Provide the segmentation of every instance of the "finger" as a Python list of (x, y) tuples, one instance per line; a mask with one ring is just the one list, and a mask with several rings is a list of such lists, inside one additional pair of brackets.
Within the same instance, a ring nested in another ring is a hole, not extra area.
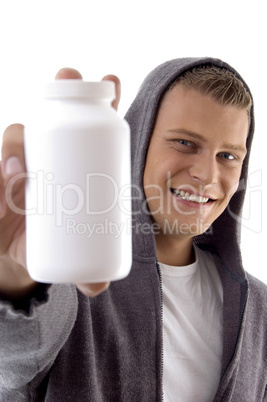
[(25, 168), (24, 145), (24, 126), (20, 124), (13, 124), (8, 127), (4, 132), (3, 136), (2, 151), (2, 173), (4, 180), (19, 173), (25, 172), (26, 168)]
[(115, 91), (116, 95), (115, 98), (112, 103), (112, 105), (117, 111), (121, 95), (121, 85), (120, 81), (118, 77), (114, 75), (106, 75), (106, 76), (102, 78), (102, 80), (106, 80), (111, 81), (115, 83)]
[(62, 69), (58, 71), (55, 77), (56, 81), (58, 79), (82, 79), (82, 75), (76, 70), (72, 68), (62, 68)]
[[(112, 103), (112, 105), (117, 111), (119, 103), (121, 94), (121, 85), (120, 81), (118, 77), (110, 74), (111, 75), (107, 75), (101, 80), (106, 80), (114, 82), (115, 86), (115, 98)], [(55, 77), (55, 79), (82, 79), (82, 74), (81, 76), (80, 72), (75, 69), (71, 68), (62, 68), (62, 69), (58, 71)]]
[[(7, 178), (21, 172), (25, 171), (24, 145), (23, 141), (24, 131), (24, 126), (20, 124), (13, 124), (6, 129), (3, 135), (2, 156), (2, 173), (4, 178)], [(70, 68), (62, 68), (56, 75), (56, 79), (82, 79), (81, 74), (77, 70)]]
[(0, 159), (0, 219), (4, 216), (5, 212), (5, 208), (4, 191), (4, 184), (2, 174), (2, 162)]
[(109, 282), (104, 282), (106, 283), (85, 284), (76, 284), (77, 288), (85, 295), (89, 297), (93, 297), (103, 292), (108, 288), (110, 284)]

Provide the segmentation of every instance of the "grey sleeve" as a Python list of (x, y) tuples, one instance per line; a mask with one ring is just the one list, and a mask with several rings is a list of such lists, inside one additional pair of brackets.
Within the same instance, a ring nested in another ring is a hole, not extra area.
[(55, 284), (50, 287), (48, 291), (48, 300), (42, 303), (38, 302), (31, 306), (29, 313), (14, 309), (10, 302), (0, 302), (0, 399), (13, 390), (18, 395), (25, 396), (30, 383), (37, 387), (53, 363), (63, 345), (66, 341), (73, 327), (77, 314), (77, 294), (75, 285), (63, 284)]

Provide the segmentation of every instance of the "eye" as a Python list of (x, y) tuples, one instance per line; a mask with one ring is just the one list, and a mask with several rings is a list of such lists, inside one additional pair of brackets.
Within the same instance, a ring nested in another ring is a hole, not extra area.
[(177, 140), (178, 143), (182, 145), (187, 146), (187, 147), (190, 146), (192, 147), (193, 145), (193, 143), (189, 141), (182, 139)]
[(188, 140), (176, 138), (170, 141), (174, 142), (173, 143), (177, 151), (184, 153), (193, 153), (197, 152), (197, 147), (195, 143)]
[(167, 141), (172, 144), (175, 149), (180, 152), (187, 153), (193, 153), (197, 152), (198, 148), (197, 144), (194, 142), (181, 138), (170, 138), (172, 139), (168, 139)]
[(184, 139), (175, 139), (174, 141), (176, 145), (180, 150), (187, 151), (191, 151), (196, 149), (196, 147), (195, 143), (192, 142)]
[(227, 160), (236, 160), (237, 158), (237, 157), (227, 152), (223, 152), (219, 154), (220, 157)]

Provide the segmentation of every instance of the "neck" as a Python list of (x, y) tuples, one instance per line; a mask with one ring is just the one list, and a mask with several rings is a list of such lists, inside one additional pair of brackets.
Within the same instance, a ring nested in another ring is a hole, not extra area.
[(161, 235), (156, 235), (157, 257), (159, 262), (169, 265), (176, 266), (185, 266), (191, 264), (195, 261), (195, 257), (193, 249), (193, 238), (173, 238), (173, 236)]

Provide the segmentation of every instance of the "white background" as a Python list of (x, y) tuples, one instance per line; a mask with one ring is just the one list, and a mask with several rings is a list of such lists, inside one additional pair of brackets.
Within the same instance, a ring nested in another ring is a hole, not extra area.
[(267, 111), (266, 99), (267, 87), (266, 81), (267, 55), (266, 1), (262, 0), (247, 1), (223, 0), (192, 0), (188, 1), (156, 0), (97, 0), (89, 1), (75, 0), (69, 1), (9, 0), (1, 2), (0, 9), (0, 133), (11, 123), (20, 122), (25, 124), (34, 112), (34, 108), (31, 104), (40, 85), (52, 80), (59, 68), (69, 66), (78, 69), (86, 80), (100, 80), (105, 74), (112, 73), (118, 75), (122, 82), (122, 99), (119, 111), (121, 115), (125, 113), (147, 73), (160, 63), (172, 58), (188, 56), (209, 56), (221, 58), (237, 69), (248, 83), (254, 96), (256, 115), (256, 131), (251, 160), (249, 189), (244, 212), (242, 243), (243, 258), (246, 269), (262, 280), (267, 283), (267, 267), (265, 256), (267, 233), (267, 216), (264, 207), (267, 203), (266, 183), (267, 179), (266, 128), (265, 119)]

